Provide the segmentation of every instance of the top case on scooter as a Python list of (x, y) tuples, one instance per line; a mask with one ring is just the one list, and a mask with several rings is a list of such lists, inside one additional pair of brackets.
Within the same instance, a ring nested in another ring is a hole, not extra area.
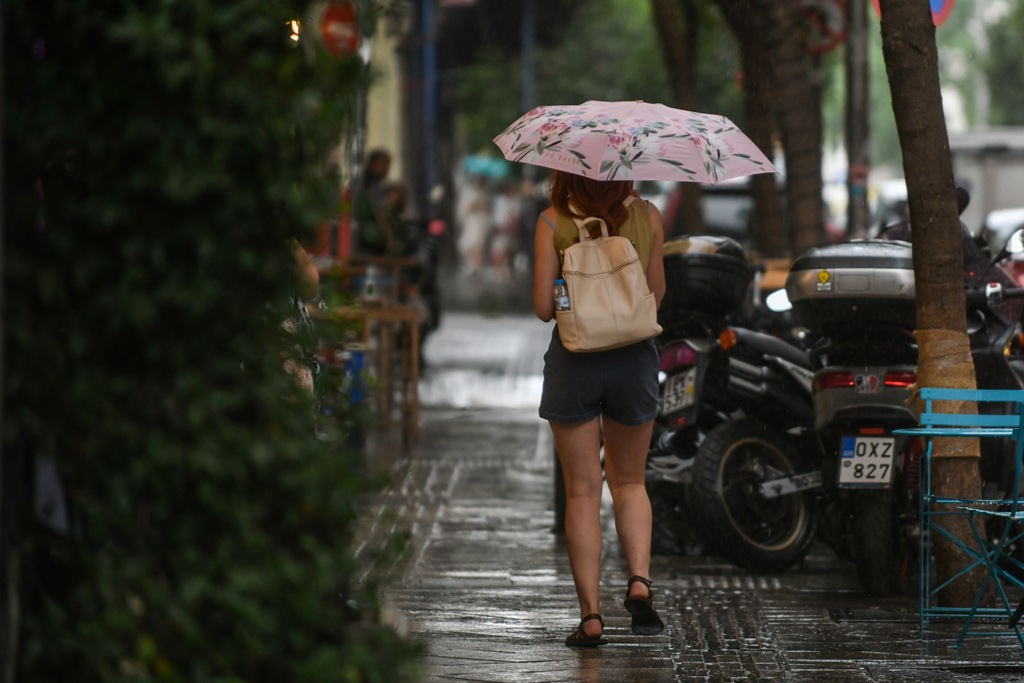
[(736, 241), (724, 236), (702, 235), (690, 235), (665, 241), (663, 258), (666, 280), (666, 291), (659, 313), (659, 319), (663, 316), (674, 319), (688, 311), (694, 311), (723, 315), (738, 310), (741, 306), (753, 276), (753, 269), (746, 259), (745, 251)]
[(786, 293), (792, 303), (794, 321), (801, 326), (820, 331), (850, 328), (896, 328), (910, 330), (915, 329), (915, 290), (911, 245), (905, 242), (878, 240), (860, 240), (811, 249), (793, 262), (786, 280)]

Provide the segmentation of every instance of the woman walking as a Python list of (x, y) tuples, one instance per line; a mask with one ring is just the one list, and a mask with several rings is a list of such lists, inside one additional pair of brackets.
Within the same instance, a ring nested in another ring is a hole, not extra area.
[[(599, 584), (602, 548), (600, 510), (603, 484), (600, 448), (603, 440), (605, 455), (604, 472), (614, 503), (616, 529), (628, 568), (624, 606), (630, 614), (633, 633), (652, 636), (665, 628), (653, 605), (650, 578), (651, 508), (645, 486), (645, 464), (659, 398), (657, 379), (659, 360), (653, 339), (606, 351), (579, 354), (564, 349), (556, 327), (544, 359), (544, 381), (539, 414), (550, 423), (566, 485), (566, 544), (580, 608), (581, 624), (564, 640), (568, 646), (597, 646), (605, 643)], [(664, 236), (659, 210), (636, 197), (630, 181), (600, 181), (556, 170), (551, 175), (551, 206), (540, 214), (536, 228), (533, 296), (536, 315), (545, 322), (554, 318), (553, 283), (561, 274), (561, 254), (580, 238), (574, 218), (602, 218), (612, 233), (632, 240), (645, 271), (648, 285), (660, 306), (666, 288), (662, 256)]]

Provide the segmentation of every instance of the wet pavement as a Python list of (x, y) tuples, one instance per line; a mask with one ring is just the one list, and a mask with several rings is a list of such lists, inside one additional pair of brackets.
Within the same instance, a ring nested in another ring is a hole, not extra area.
[[(441, 328), (428, 338), (424, 351), (427, 367), (422, 386), (424, 408), (420, 442), (397, 463), (395, 481), (372, 503), (356, 541), (364, 579), (385, 579), (388, 617), (426, 647), (420, 666), (422, 681), (594, 682), (731, 681), (963, 681), (1024, 680), (1024, 659), (1013, 637), (970, 639), (958, 650), (951, 647), (958, 626), (937, 623), (920, 638), (915, 597), (871, 598), (860, 592), (851, 564), (836, 559), (828, 547), (816, 545), (801, 566), (781, 575), (751, 575), (713, 556), (654, 556), (652, 566), (656, 603), (667, 627), (658, 637), (632, 636), (622, 601), (627, 574), (613, 529), (610, 501), (606, 495), (602, 598), (608, 645), (597, 649), (568, 649), (562, 640), (577, 624), (578, 610), (562, 537), (553, 532), (553, 458), (548, 426), (536, 417), (541, 358), (551, 328), (528, 315), (483, 315), (465, 312), (446, 315)], [(380, 562), (377, 551), (393, 532), (408, 535), (409, 548), (401, 561)], [(389, 448), (385, 438), (376, 447)]]

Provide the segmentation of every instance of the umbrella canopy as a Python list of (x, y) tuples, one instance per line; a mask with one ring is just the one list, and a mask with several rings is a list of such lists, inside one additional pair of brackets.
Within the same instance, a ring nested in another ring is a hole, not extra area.
[(642, 101), (608, 102), (592, 100), (576, 106), (539, 106), (521, 117), (493, 140), (508, 160), (542, 166), (600, 180), (666, 180), (714, 184), (732, 178), (760, 173), (777, 172), (771, 162), (743, 132), (724, 116), (687, 111)]

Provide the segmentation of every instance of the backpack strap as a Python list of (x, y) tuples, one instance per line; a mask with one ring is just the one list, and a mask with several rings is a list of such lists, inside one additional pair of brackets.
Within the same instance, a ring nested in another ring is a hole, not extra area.
[(609, 232), (606, 224), (604, 220), (596, 217), (589, 217), (582, 219), (572, 218), (578, 227), (580, 243), (587, 239), (591, 239), (589, 231), (585, 226), (589, 223), (595, 222), (599, 223), (601, 229), (602, 237), (610, 237)]
[[(604, 220), (597, 217), (586, 217), (581, 219), (572, 217), (572, 219), (578, 228), (581, 242), (586, 239), (591, 239), (589, 232), (584, 225), (597, 221), (600, 225), (603, 237), (609, 237), (609, 230)], [(628, 207), (637, 198), (631, 194), (622, 202), (623, 206)], [(570, 202), (569, 207), (576, 214), (577, 210)]]
[[(596, 221), (600, 224), (603, 237), (609, 237), (609, 232), (607, 226), (604, 220), (597, 217), (589, 217), (581, 218), (572, 217), (573, 222), (575, 223), (579, 231), (579, 241), (582, 242), (587, 239), (591, 239), (589, 232), (584, 225)], [(574, 214), (579, 211), (570, 203), (569, 208)]]

